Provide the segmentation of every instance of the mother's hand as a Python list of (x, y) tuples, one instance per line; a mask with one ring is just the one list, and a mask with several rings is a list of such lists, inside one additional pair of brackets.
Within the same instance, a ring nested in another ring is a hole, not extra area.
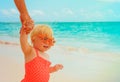
[(30, 17), (29, 15), (22, 14), (20, 15), (20, 19), (23, 27), (24, 24), (23, 30), (24, 29), (26, 33), (26, 34), (30, 33), (34, 26), (34, 22)]

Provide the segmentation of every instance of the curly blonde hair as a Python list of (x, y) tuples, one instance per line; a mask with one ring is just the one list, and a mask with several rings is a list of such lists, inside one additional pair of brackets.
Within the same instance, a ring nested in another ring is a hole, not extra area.
[(32, 31), (30, 37), (32, 42), (36, 37), (36, 36), (40, 35), (44, 35), (49, 38), (53, 38), (53, 32), (51, 28), (50, 27), (50, 26), (43, 24), (40, 24), (36, 25)]

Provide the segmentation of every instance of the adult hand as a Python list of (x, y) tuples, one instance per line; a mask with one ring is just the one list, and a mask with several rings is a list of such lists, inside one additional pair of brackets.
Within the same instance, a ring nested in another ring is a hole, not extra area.
[(24, 29), (26, 33), (26, 34), (30, 33), (34, 26), (34, 21), (29, 17), (31, 16), (22, 14), (21, 16), (20, 14), (20, 19), (23, 27), (24, 24), (23, 30)]

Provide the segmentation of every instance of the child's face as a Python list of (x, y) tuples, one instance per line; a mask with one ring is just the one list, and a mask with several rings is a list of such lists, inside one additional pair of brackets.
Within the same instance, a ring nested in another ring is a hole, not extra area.
[(35, 42), (35, 47), (39, 49), (39, 50), (43, 52), (46, 51), (52, 47), (50, 46), (53, 46), (55, 41), (54, 40), (53, 38), (49, 38), (45, 36), (37, 36)]

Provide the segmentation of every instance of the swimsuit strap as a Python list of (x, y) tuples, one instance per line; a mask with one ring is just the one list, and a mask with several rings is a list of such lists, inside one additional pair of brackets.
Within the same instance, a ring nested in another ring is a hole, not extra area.
[(39, 55), (38, 49), (34, 48), (36, 52), (37, 58)]

